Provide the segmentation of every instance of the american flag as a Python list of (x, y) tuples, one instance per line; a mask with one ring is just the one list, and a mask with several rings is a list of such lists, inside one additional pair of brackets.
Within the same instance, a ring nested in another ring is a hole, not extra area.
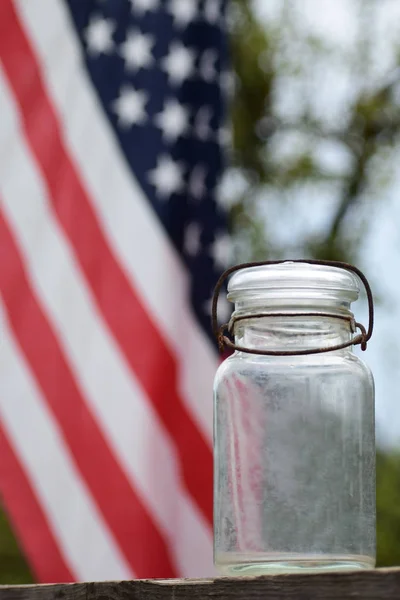
[(222, 143), (226, 140), (224, 91), (228, 82), (224, 0), (0, 0), (0, 142), (1, 318), (0, 485), (4, 506), (37, 579), (42, 582), (184, 576), (200, 577), (212, 575), (212, 383), (218, 361), (210, 333), (210, 300), (217, 277), (229, 260), (230, 245), (224, 210), (216, 201), (222, 166)]

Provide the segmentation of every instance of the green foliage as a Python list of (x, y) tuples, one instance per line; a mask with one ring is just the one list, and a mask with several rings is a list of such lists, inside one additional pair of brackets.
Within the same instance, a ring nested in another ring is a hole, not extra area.
[[(374, 51), (381, 41), (367, 35), (366, 28), (373, 20), (373, 9), (379, 5), (379, 0), (359, 3), (359, 30), (352, 45), (344, 49), (305, 27), (295, 9), (300, 3), (282, 0), (274, 20), (262, 22), (255, 8), (258, 3), (247, 0), (232, 0), (234, 9), (231, 21), (232, 58), (236, 84), (232, 100), (233, 138), (231, 169), (241, 176), (240, 192), (229, 188), (227, 192), (232, 207), (231, 220), (237, 243), (236, 261), (296, 256), (335, 260), (357, 261), (360, 242), (367, 228), (370, 202), (376, 200), (392, 179), (391, 168), (386, 167), (382, 176), (376, 164), (384, 151), (386, 165), (390, 165), (394, 154), (394, 148), (400, 144), (400, 104), (395, 92), (400, 81), (400, 71), (387, 73), (387, 77), (367, 76), (374, 68)], [(329, 211), (330, 218), (319, 231), (304, 229), (303, 234), (291, 245), (273, 235), (277, 225), (277, 206), (290, 203), (291, 217), (295, 221), (300, 212), (299, 191), (307, 189), (312, 198), (309, 211), (321, 212), (322, 203), (327, 202), (335, 208)], [(316, 101), (319, 86), (324, 85), (324, 76), (339, 68), (353, 83), (345, 104), (332, 116), (332, 108), (324, 110)], [(348, 157), (341, 168), (332, 171), (324, 165), (323, 156), (327, 144)], [(291, 98), (291, 108), (285, 108), (285, 98)], [(282, 156), (281, 148), (289, 145), (290, 151)], [(324, 192), (316, 199), (321, 188)]]
[(30, 571), (14, 537), (5, 513), (0, 510), (0, 584), (26, 584), (34, 582)]
[(270, 97), (273, 83), (273, 72), (265, 72), (260, 65), (260, 57), (268, 54), (269, 40), (264, 27), (258, 22), (250, 8), (247, 0), (237, 3), (241, 11), (236, 14), (234, 33), (231, 38), (231, 55), (235, 70), (236, 81), (240, 82), (238, 92), (235, 96), (235, 101), (232, 106), (232, 118), (235, 124), (233, 133), (236, 161), (242, 169), (251, 171), (263, 179), (265, 167), (260, 144), (255, 125), (265, 115), (266, 103)]
[(379, 452), (377, 456), (377, 519), (378, 523), (377, 536), (378, 560), (378, 566), (391, 566), (400, 565), (400, 453), (386, 454)]

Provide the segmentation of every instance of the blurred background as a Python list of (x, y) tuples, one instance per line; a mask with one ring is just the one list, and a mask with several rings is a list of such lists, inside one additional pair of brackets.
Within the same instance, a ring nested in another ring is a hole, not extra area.
[[(377, 464), (378, 562), (379, 566), (400, 564), (400, 285), (398, 275), (400, 264), (400, 4), (395, 0), (274, 0), (249, 2), (237, 0), (232, 7), (230, 22), (233, 67), (233, 144), (231, 162), (222, 191), (223, 197), (229, 207), (234, 237), (236, 261), (308, 257), (353, 262), (366, 272), (374, 292), (376, 307), (376, 326), (373, 340), (365, 357), (375, 376), (378, 456)], [(358, 310), (366, 323), (366, 305)]]
[[(223, 72), (223, 87), (229, 95), (229, 118), (222, 137), (227, 166), (218, 186), (219, 199), (228, 214), (232, 243), (230, 262), (303, 257), (351, 262), (362, 268), (370, 281), (376, 301), (376, 328), (365, 358), (371, 367), (376, 380), (378, 566), (400, 565), (400, 178), (400, 2), (394, 0), (230, 0), (227, 16), (231, 70)], [(0, 583), (27, 583), (34, 580), (4, 512), (0, 522)], [(365, 298), (356, 310), (359, 321), (366, 322)]]

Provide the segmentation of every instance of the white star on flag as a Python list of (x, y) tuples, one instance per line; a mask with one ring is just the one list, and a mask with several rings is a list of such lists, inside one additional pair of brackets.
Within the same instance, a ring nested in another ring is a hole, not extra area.
[(157, 195), (163, 200), (167, 200), (173, 193), (181, 191), (183, 187), (183, 172), (184, 170), (182, 165), (172, 160), (170, 156), (164, 155), (158, 159), (158, 163), (156, 168), (149, 172), (148, 176), (151, 183), (155, 186)]
[(125, 68), (130, 71), (137, 71), (138, 69), (150, 66), (154, 61), (151, 51), (155, 42), (153, 36), (143, 34), (138, 30), (130, 31), (125, 42), (120, 45), (120, 53), (125, 61)]
[(218, 55), (216, 51), (212, 49), (208, 49), (204, 51), (204, 52), (200, 60), (199, 69), (200, 74), (206, 82), (211, 82), (216, 79), (218, 73), (216, 69), (216, 62), (218, 59)]
[(202, 106), (198, 111), (195, 118), (194, 127), (194, 131), (198, 138), (204, 141), (208, 139), (212, 132), (212, 130), (210, 126), (210, 122), (212, 117), (212, 113), (210, 107), (206, 106)]
[(196, 256), (200, 249), (200, 245), (201, 229), (198, 223), (193, 222), (188, 225), (185, 231), (185, 235), (184, 248), (187, 254), (191, 256)]
[(215, 196), (217, 204), (225, 211), (230, 209), (237, 204), (238, 200), (237, 196), (230, 191), (229, 180), (233, 178), (229, 171), (221, 178), (220, 178), (215, 188)]
[(186, 27), (190, 22), (194, 20), (198, 12), (198, 0), (170, 0), (168, 7), (169, 12), (171, 13), (174, 19), (174, 25), (181, 27)]
[(155, 10), (159, 5), (159, 0), (130, 0), (132, 8), (133, 11), (140, 14), (144, 14), (145, 12)]
[(227, 95), (228, 99), (232, 99), (234, 95), (235, 89), (235, 77), (231, 70), (225, 70), (220, 73), (220, 84), (222, 92)]
[[(218, 300), (217, 310), (218, 322), (219, 326), (228, 322), (230, 318), (232, 310), (232, 304), (228, 300), (226, 296), (225, 292), (221, 291)], [(206, 314), (211, 315), (212, 311), (212, 301), (213, 297), (212, 297), (204, 303), (204, 310)]]
[(175, 85), (179, 85), (193, 73), (195, 56), (193, 51), (187, 48), (182, 44), (178, 42), (174, 42), (170, 47), (168, 56), (163, 59), (163, 69), (167, 72), (171, 84)]
[(229, 148), (232, 146), (233, 136), (231, 127), (227, 125), (220, 127), (217, 132), (217, 142), (225, 149)]
[(116, 25), (111, 19), (104, 19), (100, 16), (96, 16), (91, 19), (85, 32), (85, 36), (88, 48), (88, 54), (95, 56), (102, 54), (108, 54), (113, 50), (114, 46), (112, 38)]
[(204, 7), (204, 13), (207, 21), (212, 24), (217, 23), (221, 15), (221, 7), (220, 0), (206, 0), (206, 3)]
[(231, 260), (232, 251), (232, 247), (230, 238), (227, 234), (223, 234), (216, 237), (216, 238), (212, 245), (212, 255), (215, 263), (217, 267), (223, 270), (227, 268)]
[(164, 139), (168, 142), (173, 142), (187, 130), (189, 121), (189, 111), (176, 100), (174, 99), (170, 99), (166, 101), (163, 111), (155, 116), (156, 125), (162, 130)]
[(145, 106), (148, 99), (148, 94), (143, 91), (137, 90), (131, 86), (126, 86), (121, 89), (120, 96), (115, 100), (112, 106), (114, 111), (118, 117), (118, 123), (121, 127), (128, 128), (135, 124), (136, 125), (142, 124), (146, 121), (147, 117)]
[(188, 190), (190, 195), (197, 200), (199, 200), (205, 195), (206, 189), (205, 181), (206, 175), (206, 171), (203, 165), (197, 164), (193, 169), (189, 179), (188, 186)]

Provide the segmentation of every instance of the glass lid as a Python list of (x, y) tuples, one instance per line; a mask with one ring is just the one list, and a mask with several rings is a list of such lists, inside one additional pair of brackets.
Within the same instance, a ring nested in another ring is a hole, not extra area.
[(234, 302), (241, 297), (259, 295), (278, 298), (313, 296), (335, 296), (352, 302), (358, 299), (361, 283), (357, 275), (343, 268), (323, 265), (316, 265), (300, 262), (287, 261), (279, 264), (245, 268), (233, 274), (228, 284), (228, 299)]

